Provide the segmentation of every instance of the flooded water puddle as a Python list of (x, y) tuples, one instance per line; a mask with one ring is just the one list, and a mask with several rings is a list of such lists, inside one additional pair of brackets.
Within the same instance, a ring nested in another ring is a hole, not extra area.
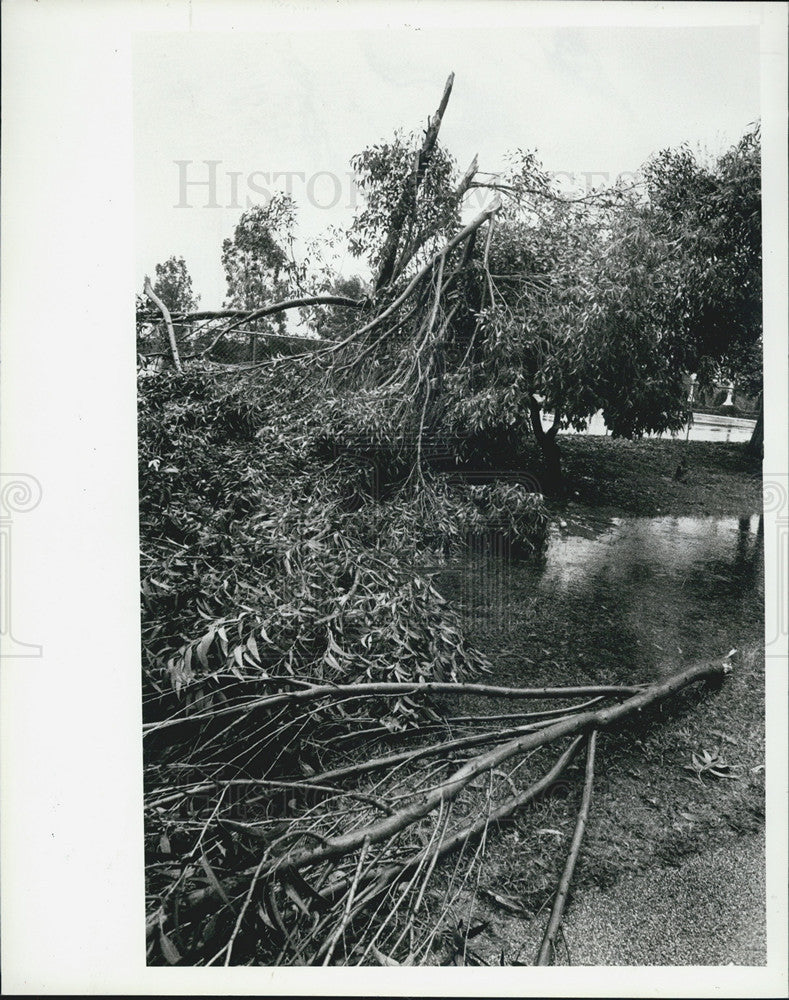
[(647, 680), (673, 672), (684, 663), (706, 656), (722, 655), (747, 641), (758, 641), (763, 621), (763, 523), (761, 517), (719, 517), (595, 518), (592, 511), (570, 510), (552, 527), (544, 555), (540, 560), (512, 559), (501, 546), (482, 547), (440, 574), (439, 586), (461, 611), (469, 638), (505, 666), (509, 676), (520, 681), (530, 677), (550, 678), (558, 673), (607, 679)]
[(754, 552), (758, 540), (760, 520), (758, 516), (739, 518), (666, 517), (648, 518), (612, 518), (604, 529), (580, 519), (565, 518), (552, 530), (544, 563), (538, 574), (540, 585), (571, 587), (589, 580), (605, 578), (623, 585), (641, 584), (648, 590), (655, 586), (662, 591), (666, 585), (682, 590), (691, 578), (696, 584), (721, 578), (729, 579)]

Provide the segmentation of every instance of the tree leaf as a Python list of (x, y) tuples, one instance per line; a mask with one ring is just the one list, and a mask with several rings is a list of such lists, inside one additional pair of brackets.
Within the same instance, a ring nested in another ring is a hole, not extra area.
[(180, 954), (176, 946), (164, 931), (160, 929), (160, 945), (163, 956), (169, 965), (176, 965), (180, 963), (182, 959)]

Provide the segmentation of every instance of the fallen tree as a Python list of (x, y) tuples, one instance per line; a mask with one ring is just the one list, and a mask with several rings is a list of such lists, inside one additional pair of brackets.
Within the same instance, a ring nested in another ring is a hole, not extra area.
[[(282, 431), (294, 419), (283, 397), (256, 396), (251, 387), (189, 369), (146, 381), (141, 398), (141, 521), (143, 529), (146, 829), (149, 961), (173, 964), (433, 961), (447, 904), (480, 869), (485, 845), (500, 824), (557, 786), (589, 733), (633, 720), (686, 684), (720, 675), (723, 667), (705, 664), (658, 686), (603, 684), (508, 686), (488, 682), (485, 660), (465, 641), (457, 617), (431, 584), (415, 571), (434, 529), (418, 515), (419, 501), (407, 494), (361, 504), (335, 470), (304, 464), (310, 438)], [(484, 528), (484, 507), (465, 514), (448, 494), (432, 512), (462, 546), (467, 527)], [(538, 535), (544, 514), (528, 495), (520, 497), (530, 531)], [(557, 760), (541, 759), (556, 744)], [(290, 392), (291, 379), (276, 382)]]
[[(172, 315), (170, 321), (206, 323), (210, 344), (182, 372), (149, 379), (141, 398), (141, 519), (143, 544), (148, 961), (171, 964), (409, 964), (431, 961), (448, 906), (479, 872), (485, 844), (498, 825), (553, 789), (588, 743), (585, 803), (539, 960), (550, 959), (589, 807), (596, 734), (629, 723), (689, 684), (714, 680), (726, 670), (720, 663), (695, 666), (660, 684), (508, 687), (479, 683), (490, 664), (466, 641), (457, 615), (418, 567), (486, 532), (536, 554), (543, 543), (547, 518), (540, 490), (499, 483), (458, 487), (433, 474), (428, 456), (446, 442), (452, 462), (468, 457), (476, 432), (518, 434), (530, 424), (543, 447), (567, 421), (600, 405), (588, 372), (578, 367), (574, 408), (558, 392), (562, 366), (534, 362), (566, 352), (573, 364), (598, 349), (602, 326), (561, 324), (558, 334), (539, 310), (559, 297), (575, 309), (576, 274), (565, 259), (519, 268), (515, 296), (495, 268), (514, 233), (500, 194), (518, 200), (518, 185), (497, 185), (491, 202), (468, 222), (459, 217), (463, 194), (479, 185), (476, 159), (457, 183), (437, 140), (451, 89), (451, 78), (412, 164), (368, 217), (371, 228), (384, 219), (373, 294), (362, 301), (321, 294), (293, 296), (252, 310)], [(307, 352), (219, 370), (209, 363), (216, 344), (248, 323), (314, 304), (359, 309), (359, 322), (338, 338)], [(396, 482), (384, 498), (357, 456), (373, 452)], [(497, 701), (534, 701), (531, 711), (496, 714)], [(540, 408), (554, 402), (554, 426), (540, 436)], [(556, 200), (537, 177), (528, 197)], [(464, 716), (447, 706), (456, 698), (473, 699)], [(540, 758), (554, 744), (559, 754), (551, 763)], [(488, 717), (477, 706), (490, 698), (495, 709)], [(595, 290), (589, 280), (577, 315)]]
[[(476, 838), (492, 836), (496, 826), (549, 790), (572, 762), (585, 737), (590, 740), (585, 791), (577, 828), (538, 962), (548, 963), (588, 815), (594, 745), (598, 733), (632, 722), (688, 685), (719, 680), (731, 668), (724, 662), (698, 664), (611, 705), (579, 711), (565, 704), (557, 717), (527, 723), (513, 731), (494, 728), (469, 739), (431, 746), (418, 745), (375, 764), (376, 780), (368, 779), (372, 768), (363, 766), (306, 774), (297, 770), (274, 778), (218, 779), (148, 790), (149, 822), (161, 824), (165, 817), (188, 825), (197, 833), (195, 846), (162, 864), (172, 879), (149, 913), (150, 959), (169, 962), (303, 964), (337, 961), (353, 964), (366, 961), (377, 951), (397, 962), (427, 961), (442, 913), (432, 914), (423, 934), (414, 936), (414, 924), (439, 861), (457, 850), (469, 851)], [(502, 767), (531, 757), (540, 748), (569, 741), (556, 761), (517, 788)], [(348, 694), (341, 688), (319, 691), (322, 704), (342, 703)], [(457, 753), (484, 742), (494, 744), (487, 750), (471, 753), (458, 765)], [(454, 762), (445, 778), (440, 776), (446, 764), (427, 763), (437, 757)], [(277, 725), (277, 696), (269, 697), (267, 708)], [(541, 696), (568, 698), (576, 693), (555, 691)], [(169, 834), (163, 829), (167, 853), (174, 854)], [(380, 692), (372, 690), (365, 696), (373, 702)]]

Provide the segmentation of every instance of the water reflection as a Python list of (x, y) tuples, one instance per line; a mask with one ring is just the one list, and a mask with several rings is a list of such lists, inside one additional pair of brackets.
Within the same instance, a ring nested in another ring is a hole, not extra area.
[(569, 519), (551, 533), (540, 579), (543, 587), (555, 585), (568, 587), (593, 575), (599, 575), (626, 583), (658, 583), (662, 589), (671, 579), (681, 587), (691, 571), (704, 573), (705, 565), (713, 575), (712, 567), (728, 560), (733, 565), (747, 553), (752, 556), (762, 519), (758, 516), (743, 518), (703, 518), (666, 516), (655, 518), (613, 518), (606, 529), (596, 531), (582, 520)]
[(680, 517), (592, 519), (580, 509), (552, 529), (542, 561), (512, 560), (503, 549), (482, 547), (440, 575), (439, 584), (465, 616), (467, 634), (490, 652), (502, 651), (532, 666), (574, 663), (576, 667), (601, 677), (616, 674), (647, 679), (669, 672), (690, 659), (723, 653), (743, 642), (746, 635), (758, 639), (763, 621), (763, 517)]

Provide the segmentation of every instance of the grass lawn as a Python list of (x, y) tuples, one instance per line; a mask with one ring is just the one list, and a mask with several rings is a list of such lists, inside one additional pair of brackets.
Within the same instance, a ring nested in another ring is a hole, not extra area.
[[(648, 439), (633, 441), (600, 436), (567, 435), (559, 438), (563, 459), (563, 467), (570, 495), (579, 502), (597, 507), (609, 507), (616, 511), (643, 516), (672, 515), (680, 516), (739, 515), (758, 513), (761, 503), (761, 462), (747, 455), (744, 445), (671, 439)], [(674, 477), (683, 457), (686, 468), (681, 480)]]

